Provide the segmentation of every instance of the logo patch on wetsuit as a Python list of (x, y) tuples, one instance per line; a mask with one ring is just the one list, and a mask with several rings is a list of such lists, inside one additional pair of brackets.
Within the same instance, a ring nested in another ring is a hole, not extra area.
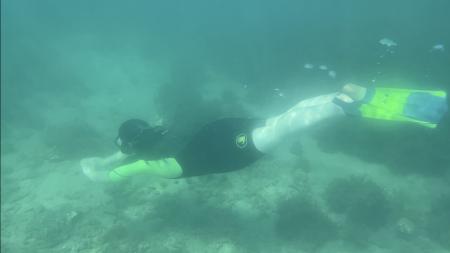
[(247, 138), (246, 134), (242, 133), (243, 134), (238, 135), (236, 139), (236, 145), (240, 148), (244, 148), (246, 146), (247, 142)]

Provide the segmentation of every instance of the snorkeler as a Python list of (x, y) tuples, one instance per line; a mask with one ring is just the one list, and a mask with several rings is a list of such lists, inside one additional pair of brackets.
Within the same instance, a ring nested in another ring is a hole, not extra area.
[[(226, 118), (215, 121), (205, 126), (192, 137), (185, 137), (177, 136), (166, 129), (159, 127), (151, 127), (144, 121), (137, 119), (128, 120), (121, 125), (115, 143), (121, 150), (108, 158), (90, 158), (82, 159), (80, 163), (85, 175), (93, 181), (98, 182), (118, 182), (135, 175), (148, 174), (165, 178), (176, 179), (218, 173), (224, 173), (242, 169), (250, 165), (291, 136), (310, 126), (329, 118), (351, 116), (400, 121), (408, 121), (417, 123), (434, 129), (448, 109), (445, 92), (376, 88), (366, 88), (352, 84), (348, 84), (343, 87), (342, 93), (336, 93), (320, 96), (302, 101), (280, 116), (269, 118)], [(114, 162), (121, 162), (119, 166), (109, 171), (97, 169)]]

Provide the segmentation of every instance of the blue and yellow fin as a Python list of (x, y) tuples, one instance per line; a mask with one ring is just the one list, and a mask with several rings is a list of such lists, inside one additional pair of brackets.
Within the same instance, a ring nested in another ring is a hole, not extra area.
[(442, 91), (409, 90), (401, 89), (376, 88), (367, 88), (366, 94), (362, 100), (351, 103), (345, 103), (336, 98), (333, 102), (342, 107), (345, 113), (349, 115), (371, 118), (399, 121), (405, 121), (414, 122), (430, 128), (435, 128), (448, 109), (446, 97), (446, 93)]

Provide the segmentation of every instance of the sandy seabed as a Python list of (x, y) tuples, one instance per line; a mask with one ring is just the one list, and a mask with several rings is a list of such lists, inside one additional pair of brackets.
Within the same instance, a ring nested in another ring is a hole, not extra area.
[[(306, 133), (286, 142), (272, 154), (268, 155), (250, 167), (233, 173), (206, 176), (188, 179), (168, 180), (148, 176), (135, 178), (120, 184), (97, 184), (89, 181), (83, 174), (77, 160), (60, 157), (56, 151), (44, 144), (49, 132), (28, 128), (15, 128), (9, 136), (14, 142), (14, 152), (2, 154), (1, 161), (2, 168), (1, 247), (2, 252), (79, 252), (83, 253), (108, 252), (217, 252), (221, 253), (250, 252), (361, 252), (361, 249), (350, 246), (341, 239), (331, 240), (316, 246), (300, 240), (285, 241), (276, 234), (279, 202), (300, 194), (307, 194), (330, 219), (340, 225), (346, 218), (327, 209), (323, 194), (328, 184), (335, 179), (363, 175), (385, 189), (390, 200), (394, 201), (403, 200), (397, 208), (410, 209), (417, 213), (427, 213), (430, 208), (430, 200), (443, 191), (448, 191), (448, 184), (442, 179), (426, 178), (414, 175), (406, 176), (395, 175), (382, 165), (365, 163), (356, 158), (338, 153), (332, 154), (321, 152), (315, 141)], [(37, 94), (27, 105), (42, 107), (42, 116), (49, 126), (80, 119), (88, 123), (105, 136), (105, 144), (114, 153), (113, 141), (119, 124), (128, 117), (143, 117), (151, 121), (157, 114), (151, 108), (148, 95), (152, 90), (139, 88), (122, 90), (118, 89), (109, 93), (98, 91), (88, 98), (80, 99), (69, 94), (64, 97), (55, 98), (47, 94)], [(448, 252), (416, 228), (417, 221), (409, 217), (401, 217), (369, 235), (363, 252)], [(300, 141), (303, 148), (303, 156), (308, 162), (308, 169), (295, 167), (298, 157), (288, 151), (294, 141)], [(243, 88), (243, 85), (228, 83), (224, 80), (222, 86)], [(144, 105), (138, 105), (139, 101), (149, 101)], [(154, 79), (165, 79), (155, 74)]]

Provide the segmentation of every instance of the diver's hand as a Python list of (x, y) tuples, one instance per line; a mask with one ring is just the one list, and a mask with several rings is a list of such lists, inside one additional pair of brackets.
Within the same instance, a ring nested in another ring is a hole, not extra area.
[(107, 171), (96, 171), (97, 168), (103, 166), (104, 162), (103, 158), (94, 157), (96, 158), (91, 158), (81, 159), (80, 164), (84, 174), (91, 180), (95, 182), (109, 182), (109, 178), (108, 173)]
[(81, 160), (80, 163), (80, 164), (85, 175), (89, 177), (89, 175), (96, 171), (99, 167), (102, 167), (104, 163), (104, 159), (103, 158), (95, 157), (93, 158), (86, 158)]

